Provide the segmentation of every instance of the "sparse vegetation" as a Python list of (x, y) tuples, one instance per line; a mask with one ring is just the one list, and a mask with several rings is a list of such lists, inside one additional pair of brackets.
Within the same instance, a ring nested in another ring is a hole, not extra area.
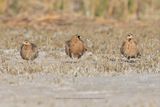
[[(36, 27), (30, 26), (26, 28), (25, 26), (20, 26), (21, 28), (19, 30), (19, 26), (13, 28), (13, 27), (8, 28), (8, 26), (2, 24), (0, 38), (1, 36), (1, 52), (2, 52), (1, 56), (3, 60), (2, 67), (5, 71), (9, 73), (15, 71), (23, 73), (27, 72), (31, 73), (36, 72), (43, 72), (43, 71), (59, 73), (70, 74), (74, 75), (75, 71), (79, 75), (84, 75), (93, 76), (98, 74), (119, 73), (135, 72), (139, 73), (146, 72), (159, 72), (160, 68), (159, 64), (160, 62), (159, 51), (160, 47), (157, 45), (160, 41), (159, 36), (160, 33), (158, 28), (158, 24), (152, 24), (152, 22), (148, 22), (143, 25), (132, 23), (123, 25), (119, 24), (115, 26), (110, 24), (100, 24), (91, 20), (86, 23), (82, 23), (85, 19), (79, 19), (68, 25), (64, 25), (48, 24), (48, 26), (53, 26), (52, 30), (46, 28), (42, 30), (40, 28), (44, 26)], [(77, 33), (81, 35), (83, 40), (88, 44), (88, 52), (79, 60), (75, 62), (68, 57), (65, 53), (64, 48), (65, 41), (69, 39), (72, 35)], [(133, 61), (129, 62), (121, 56), (120, 51), (120, 47), (127, 34), (127, 33), (131, 32), (135, 34), (141, 48), (142, 57)], [(20, 58), (19, 51), (20, 46), (22, 41), (27, 38), (32, 41), (38, 45), (40, 50), (40, 55), (42, 52), (45, 56), (39, 56), (32, 66), (26, 67), (28, 63), (24, 63), (24, 61)], [(89, 44), (87, 40), (91, 41), (89, 46)], [(18, 35), (23, 34), (21, 37)], [(15, 62), (14, 66), (12, 62)], [(23, 70), (27, 68), (29, 70)], [(7, 51), (11, 50), (11, 52)]]

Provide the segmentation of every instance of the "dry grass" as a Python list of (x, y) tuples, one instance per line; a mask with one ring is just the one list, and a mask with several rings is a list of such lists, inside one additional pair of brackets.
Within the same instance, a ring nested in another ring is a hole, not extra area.
[[(54, 72), (55, 74), (79, 76), (88, 76), (103, 75), (125, 73), (134, 72), (138, 73), (149, 72), (160, 72), (160, 46), (158, 45), (160, 42), (160, 38), (159, 24), (155, 22), (142, 22), (142, 25), (135, 22), (129, 23), (119, 23), (114, 24), (104, 23), (102, 24), (96, 21), (84, 18), (80, 18), (82, 19), (72, 21), (68, 24), (62, 25), (57, 23), (47, 24), (39, 26), (37, 24), (32, 24), (28, 26), (9, 26), (1, 22), (0, 35), (0, 46), (1, 50), (0, 62), (1, 64), (0, 69), (2, 73), (10, 73), (15, 75), (20, 74), (28, 73), (45, 72)], [(88, 52), (79, 60), (72, 60), (65, 54), (64, 49), (64, 42), (69, 39), (72, 35), (77, 33), (81, 35), (83, 40), (87, 43), (88, 47)], [(129, 32), (135, 34), (141, 48), (142, 58), (129, 61), (120, 55), (120, 47), (124, 39)], [(32, 42), (36, 43), (39, 47), (40, 53), (39, 57), (33, 62), (29, 62), (22, 60), (19, 54), (20, 43), (25, 39), (28, 39)], [(83, 23), (87, 20), (87, 22)]]

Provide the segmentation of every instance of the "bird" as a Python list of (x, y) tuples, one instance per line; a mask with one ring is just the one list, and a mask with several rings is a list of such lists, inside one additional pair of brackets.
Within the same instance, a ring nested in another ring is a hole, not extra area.
[(135, 38), (134, 38), (132, 33), (129, 33), (127, 36), (126, 40), (122, 43), (122, 45), (120, 49), (121, 54), (126, 57), (128, 58), (126, 59), (135, 58), (141, 56), (139, 49), (138, 44)]
[(22, 59), (27, 60), (33, 60), (37, 58), (38, 56), (38, 49), (36, 45), (32, 43), (27, 40), (23, 41), (23, 42), (20, 49), (20, 54), (22, 58)]
[(76, 34), (77, 35), (73, 35), (71, 39), (65, 42), (65, 51), (66, 55), (67, 55), (71, 58), (78, 58), (79, 59), (87, 50), (86, 46), (82, 40), (81, 39), (80, 35)]

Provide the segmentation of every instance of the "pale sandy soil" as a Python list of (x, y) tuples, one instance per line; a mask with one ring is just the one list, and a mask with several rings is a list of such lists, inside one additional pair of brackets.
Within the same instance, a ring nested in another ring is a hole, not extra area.
[(131, 74), (111, 76), (93, 77), (88, 78), (88, 77), (57, 76), (53, 73), (37, 73), (39, 74), (23, 75), (15, 76), (7, 74), (0, 74), (0, 106), (3, 107), (60, 107), (76, 107), (74, 106), (81, 107), (95, 107), (99, 106), (104, 107), (158, 107), (160, 106), (160, 101), (159, 103), (160, 97), (160, 74)]

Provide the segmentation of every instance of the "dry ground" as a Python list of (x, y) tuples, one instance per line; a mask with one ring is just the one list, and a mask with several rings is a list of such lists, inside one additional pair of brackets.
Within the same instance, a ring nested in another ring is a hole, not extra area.
[[(1, 20), (0, 25), (0, 67), (1, 76), (0, 77), (0, 94), (1, 92), (0, 101), (0, 105), (8, 107), (9, 106), (13, 106), (17, 107), (24, 106), (42, 106), (48, 107), (68, 105), (70, 107), (79, 104), (79, 106), (100, 106), (98, 105), (113, 107), (159, 107), (160, 105), (158, 101), (160, 98), (160, 87), (159, 83), (160, 79), (160, 38), (159, 21), (148, 21), (136, 22), (138, 21), (125, 22), (107, 21), (100, 19), (90, 19), (82, 17), (78, 17), (73, 18), (70, 16), (65, 16), (59, 19), (58, 15), (57, 17), (42, 18), (34, 21), (26, 19), (14, 20), (16, 19)], [(70, 59), (64, 52), (64, 42), (69, 39), (72, 35), (77, 33), (81, 35), (82, 39), (87, 43), (88, 51), (80, 60)], [(120, 47), (127, 33), (131, 33), (135, 34), (140, 46), (142, 57), (139, 59), (134, 59), (130, 61), (120, 55)], [(38, 45), (39, 49), (39, 56), (36, 60), (27, 62), (21, 59), (19, 52), (20, 44), (24, 39), (28, 39)]]

